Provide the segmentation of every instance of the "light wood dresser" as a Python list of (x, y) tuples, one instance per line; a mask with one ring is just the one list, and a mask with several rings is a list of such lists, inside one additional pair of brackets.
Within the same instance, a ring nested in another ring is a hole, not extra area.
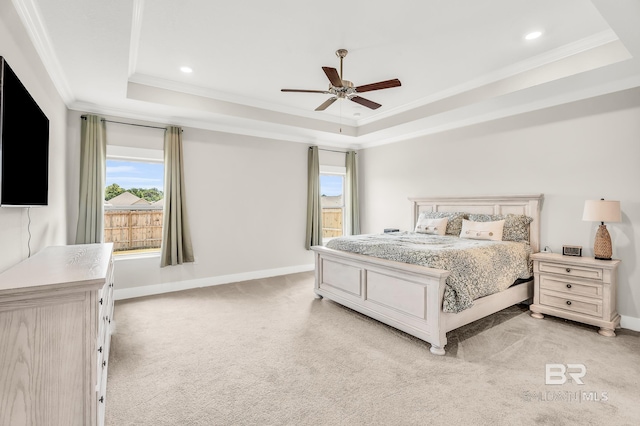
[(0, 425), (20, 426), (25, 425), (103, 425), (104, 415), (111, 322), (113, 315), (113, 243), (95, 244), (48, 247), (4, 272), (0, 276)]
[(611, 337), (616, 335), (614, 331), (619, 325), (621, 320), (616, 308), (617, 270), (620, 260), (598, 260), (586, 257), (575, 257), (549, 253), (536, 253), (531, 256), (534, 262), (534, 302), (530, 307), (533, 318), (543, 318), (543, 314), (547, 314), (600, 327), (599, 334)]

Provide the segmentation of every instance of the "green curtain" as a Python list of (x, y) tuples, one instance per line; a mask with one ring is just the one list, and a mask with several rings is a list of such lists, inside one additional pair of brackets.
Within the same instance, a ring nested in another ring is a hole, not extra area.
[(183, 167), (182, 128), (174, 126), (168, 126), (165, 132), (164, 149), (164, 201), (163, 224), (163, 236), (161, 250), (161, 267), (189, 262), (194, 262), (194, 257), (186, 208), (185, 189)]
[(76, 236), (76, 244), (99, 243), (103, 241), (104, 209), (104, 192), (106, 177), (106, 126), (103, 118), (93, 115), (81, 116), (80, 178), (79, 209)]
[(311, 246), (322, 245), (322, 209), (321, 204), (320, 181), (319, 154), (318, 146), (309, 147), (308, 156), (308, 191), (306, 241), (305, 246), (307, 250), (311, 248)]
[(346, 154), (346, 158), (345, 162), (346, 168), (345, 197), (346, 217), (347, 233), (351, 235), (356, 235), (360, 234), (359, 207), (358, 195), (356, 153), (355, 151), (348, 151)]

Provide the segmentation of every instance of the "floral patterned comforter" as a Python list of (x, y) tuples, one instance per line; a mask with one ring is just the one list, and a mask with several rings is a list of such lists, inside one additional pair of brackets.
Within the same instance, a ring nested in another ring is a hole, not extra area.
[(496, 241), (465, 239), (454, 236), (444, 236), (421, 234), (410, 232), (398, 232), (394, 233), (362, 235), (334, 238), (325, 245), (329, 248), (391, 260), (450, 271), (444, 295), (443, 312), (459, 312), (472, 306), (475, 299), (507, 289), (518, 279), (529, 279), (532, 275), (532, 263), (529, 258), (531, 250), (529, 244), (522, 242)]

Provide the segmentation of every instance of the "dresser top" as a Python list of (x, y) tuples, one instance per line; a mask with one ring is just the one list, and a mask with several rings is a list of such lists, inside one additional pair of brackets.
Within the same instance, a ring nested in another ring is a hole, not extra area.
[(98, 288), (105, 284), (111, 260), (113, 247), (113, 243), (59, 246), (51, 246), (44, 249), (0, 274), (0, 296), (5, 296), (17, 293), (66, 288)]

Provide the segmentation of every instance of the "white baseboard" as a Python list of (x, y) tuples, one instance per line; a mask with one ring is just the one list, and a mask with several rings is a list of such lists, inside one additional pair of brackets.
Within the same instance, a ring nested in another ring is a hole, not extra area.
[(622, 315), (621, 316), (621, 321), (620, 325), (622, 329), (623, 328), (635, 331), (640, 331), (640, 318), (633, 317)]
[(183, 281), (163, 283), (122, 289), (114, 289), (114, 300), (120, 300), (146, 296), (197, 288), (238, 282), (284, 275), (315, 270), (314, 264), (302, 265), (243, 273), (203, 278)]

